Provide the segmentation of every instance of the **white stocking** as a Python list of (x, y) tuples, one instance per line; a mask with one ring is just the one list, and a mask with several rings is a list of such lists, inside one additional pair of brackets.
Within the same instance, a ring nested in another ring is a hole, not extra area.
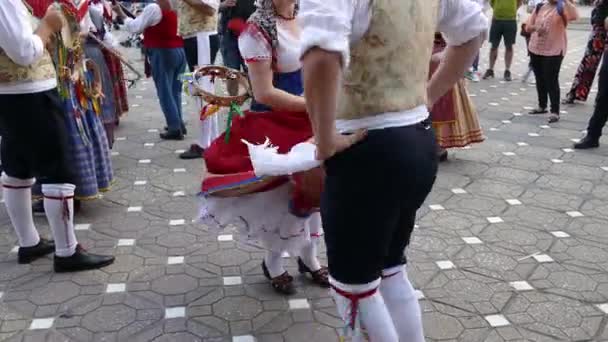
[(283, 266), (282, 253), (272, 251), (268, 250), (264, 259), (267, 268), (270, 274), (270, 277), (273, 278), (280, 276), (286, 272)]
[(421, 316), (421, 311), (416, 293), (407, 276), (406, 270), (404, 266), (399, 266), (393, 268), (384, 270), (380, 288), (383, 297), (390, 312), (395, 326), (398, 332), (400, 341), (417, 342), (425, 342)]
[(310, 233), (310, 241), (301, 249), (300, 253), (300, 257), (306, 266), (308, 266), (310, 270), (314, 272), (320, 270), (321, 266), (318, 260), (317, 255), (318, 254), (317, 247), (318, 241), (322, 234), (322, 224), (321, 217), (320, 213), (314, 213), (306, 220), (306, 224)]
[(60, 257), (67, 257), (74, 254), (77, 246), (77, 240), (74, 232), (73, 217), (73, 201), (75, 186), (71, 184), (42, 184), (42, 190), (44, 197), (44, 206), (47, 218), (54, 236), (56, 248), (55, 254)]
[(30, 247), (35, 246), (40, 242), (40, 238), (34, 224), (32, 211), (31, 190), (31, 186), (35, 183), (35, 179), (28, 179), (24, 180), (11, 177), (3, 173), (2, 176), (3, 192), (3, 196), (9, 217), (13, 226), (19, 242), (19, 247)]
[[(365, 329), (370, 341), (387, 342), (399, 342), (396, 330), (386, 305), (382, 296), (377, 290), (380, 283), (379, 279), (371, 283), (360, 285), (347, 285), (330, 278), (330, 282), (333, 288), (332, 293), (336, 302), (339, 315), (343, 318), (344, 322), (354, 329), (354, 337), (353, 341), (365, 341), (361, 327)], [(353, 309), (356, 309), (354, 323), (352, 327)]]

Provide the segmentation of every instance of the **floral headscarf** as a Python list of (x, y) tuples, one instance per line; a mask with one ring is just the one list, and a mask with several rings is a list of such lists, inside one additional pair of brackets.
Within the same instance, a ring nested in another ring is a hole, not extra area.
[[(269, 42), (274, 52), (278, 46), (277, 21), (278, 14), (276, 13), (276, 9), (273, 0), (256, 0), (255, 4), (257, 8), (255, 12), (251, 16), (248, 21), (251, 25), (252, 23), (262, 30)], [(294, 12), (294, 18), (297, 14), (299, 9), (299, 0), (296, 0)]]

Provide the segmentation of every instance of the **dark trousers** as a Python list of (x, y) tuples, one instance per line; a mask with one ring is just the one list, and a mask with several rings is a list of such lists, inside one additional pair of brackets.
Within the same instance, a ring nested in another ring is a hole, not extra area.
[(435, 136), (429, 121), (415, 125), (375, 130), (370, 130), (364, 140), (325, 162), (326, 178), (322, 199), (321, 208), (330, 275), (338, 281), (350, 285), (366, 284), (380, 278), (381, 270), (405, 264), (404, 250), (409, 243), (414, 226), (417, 211), (431, 191), (437, 172), (437, 161)]
[(559, 115), (560, 111), (560, 97), (559, 74), (564, 56), (543, 56), (530, 53), (531, 64), (536, 80), (536, 86), (538, 97), (539, 108), (546, 109), (548, 104), (548, 99), (550, 99), (551, 104), (550, 112)]
[[(185, 39), (184, 40), (184, 48), (189, 69), (193, 72), (198, 63), (198, 49), (197, 36)], [(211, 64), (214, 64), (218, 52), (220, 48), (219, 36), (217, 34), (209, 36), (210, 44), (210, 58)]]
[(602, 130), (608, 119), (608, 57), (604, 57), (599, 74), (598, 91), (596, 98), (595, 106), (593, 114), (589, 122), (587, 135), (598, 140), (602, 133)]
[(71, 183), (73, 179), (69, 166), (67, 155), (68, 151), (68, 140), (63, 107), (57, 91), (53, 90), (30, 94), (0, 95), (0, 133), (2, 140), (0, 151), (4, 172), (9, 176), (20, 179), (37, 178), (40, 184), (56, 184)]

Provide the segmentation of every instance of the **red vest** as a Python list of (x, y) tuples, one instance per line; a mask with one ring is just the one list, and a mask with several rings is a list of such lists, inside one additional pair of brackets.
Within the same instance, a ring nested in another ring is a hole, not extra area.
[(177, 34), (178, 24), (177, 12), (169, 10), (162, 10), (162, 20), (157, 25), (149, 27), (144, 30), (144, 39), (143, 43), (146, 48), (176, 48), (183, 47), (183, 39)]

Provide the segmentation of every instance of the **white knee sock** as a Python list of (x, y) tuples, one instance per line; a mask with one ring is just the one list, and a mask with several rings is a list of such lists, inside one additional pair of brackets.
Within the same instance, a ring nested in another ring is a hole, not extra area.
[(392, 316), (392, 319), (399, 335), (400, 341), (417, 342), (425, 342), (424, 337), (420, 306), (414, 289), (409, 280), (404, 266), (399, 266), (393, 268), (384, 270), (380, 287), (380, 291)]
[(364, 341), (363, 333), (360, 328), (364, 327), (369, 339), (374, 342), (399, 342), (396, 330), (383, 298), (381, 294), (377, 291), (380, 284), (380, 279), (370, 283), (362, 285), (347, 285), (330, 278), (330, 282), (333, 288), (332, 293), (337, 304), (338, 312), (348, 326), (350, 331), (354, 328), (354, 337), (353, 341)]
[(19, 247), (30, 247), (35, 246), (40, 242), (40, 238), (34, 224), (32, 211), (31, 186), (35, 183), (35, 179), (28, 179), (24, 180), (11, 177), (3, 173), (2, 176), (3, 192), (3, 196), (9, 217), (13, 226), (19, 242)]
[(78, 243), (74, 232), (73, 217), (73, 201), (75, 186), (71, 184), (43, 184), (42, 190), (44, 197), (44, 206), (47, 218), (54, 236), (56, 248), (55, 254), (60, 257), (66, 257), (74, 254)]
[(282, 253), (267, 250), (264, 261), (272, 279), (273, 278), (278, 277), (286, 272), (283, 266)]
[(317, 244), (319, 239), (322, 235), (322, 224), (321, 217), (320, 213), (314, 213), (307, 219), (306, 224), (310, 233), (310, 241), (301, 249), (300, 253), (300, 257), (306, 266), (308, 266), (313, 272), (318, 271), (321, 267), (317, 257)]

